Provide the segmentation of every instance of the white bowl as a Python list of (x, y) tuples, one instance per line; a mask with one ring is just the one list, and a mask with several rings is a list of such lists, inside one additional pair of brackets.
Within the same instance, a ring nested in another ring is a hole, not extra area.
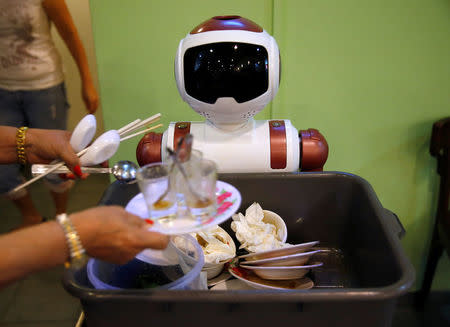
[(202, 269), (203, 272), (206, 272), (208, 280), (214, 278), (220, 274), (223, 270), (224, 266), (225, 263), (229, 261), (228, 259), (227, 261), (216, 263), (218, 264), (206, 263)]
[(303, 277), (309, 272), (311, 268), (319, 267), (324, 263), (316, 263), (311, 265), (299, 266), (290, 266), (274, 267), (258, 266), (246, 265), (240, 264), (240, 267), (251, 270), (259, 277), (264, 279), (273, 280), (285, 280), (298, 279)]
[[(203, 265), (202, 271), (206, 272), (207, 276), (207, 279), (211, 279), (219, 275), (222, 271), (224, 267), (225, 263), (229, 262), (229, 261), (234, 258), (228, 258), (230, 259), (220, 261), (217, 263), (211, 263), (205, 262), (204, 267)], [(220, 230), (225, 238), (225, 240), (231, 247), (234, 253), (236, 252), (236, 247), (234, 242), (230, 235), (222, 228), (219, 226), (215, 227)]]
[(321, 252), (321, 250), (314, 250), (316, 251), (305, 252), (289, 255), (265, 259), (248, 261), (244, 261), (245, 265), (271, 266), (275, 267), (278, 266), (300, 266), (305, 264), (309, 260), (311, 256), (317, 253)]
[(269, 223), (275, 225), (277, 230), (277, 239), (282, 242), (285, 243), (287, 239), (287, 228), (285, 223), (283, 219), (277, 214), (271, 211), (267, 210), (263, 210), (264, 216), (262, 220), (265, 223)]

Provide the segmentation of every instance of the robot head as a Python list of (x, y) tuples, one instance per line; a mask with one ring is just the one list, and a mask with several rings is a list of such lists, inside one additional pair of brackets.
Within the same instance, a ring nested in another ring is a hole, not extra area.
[(192, 30), (185, 38), (180, 41), (175, 60), (175, 75), (178, 89), (182, 99), (186, 102), (196, 111), (217, 127), (224, 129), (235, 129), (245, 124), (247, 120), (263, 109), (273, 98), (279, 88), (280, 62), (279, 50), (275, 39), (254, 22), (238, 16), (216, 16), (204, 22)]

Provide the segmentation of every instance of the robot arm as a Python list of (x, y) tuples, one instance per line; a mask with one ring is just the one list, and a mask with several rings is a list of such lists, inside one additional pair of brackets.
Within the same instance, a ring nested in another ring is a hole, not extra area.
[[(328, 145), (324, 136), (316, 129), (310, 129), (306, 130), (300, 130), (299, 135), (300, 161), (299, 170), (304, 172), (313, 171), (322, 171), (328, 156)], [(136, 152), (137, 160), (140, 166), (151, 163), (162, 161), (162, 152), (163, 146), (162, 141), (163, 137), (163, 133), (152, 133), (152, 132), (145, 135), (140, 141), (137, 147)], [(176, 145), (178, 138), (179, 138), (190, 132), (190, 122), (178, 122), (176, 125), (174, 139)], [(277, 143), (276, 139), (272, 145)]]
[(300, 155), (300, 171), (322, 171), (328, 157), (328, 145), (326, 140), (324, 136), (316, 129), (310, 129), (306, 130), (300, 130), (299, 133)]

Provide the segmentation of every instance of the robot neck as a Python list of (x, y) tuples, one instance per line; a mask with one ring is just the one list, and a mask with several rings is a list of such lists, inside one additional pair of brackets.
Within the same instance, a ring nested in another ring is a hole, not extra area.
[(214, 122), (214, 123), (208, 120), (206, 120), (206, 124), (214, 128), (216, 128), (224, 132), (235, 132), (241, 130), (245, 130), (249, 127), (253, 127), (254, 120), (255, 119), (251, 118), (244, 122), (234, 123), (224, 123)]

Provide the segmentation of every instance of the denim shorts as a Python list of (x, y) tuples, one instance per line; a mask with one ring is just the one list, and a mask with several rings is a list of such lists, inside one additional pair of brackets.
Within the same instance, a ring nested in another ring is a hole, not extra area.
[[(67, 99), (65, 84), (60, 84), (46, 89), (25, 91), (9, 91), (0, 88), (0, 125), (12, 126), (15, 127), (28, 126), (29, 128), (54, 129), (66, 130), (67, 126), (67, 117), (69, 105)], [(8, 164), (6, 165), (0, 165), (0, 194), (5, 194), (20, 184), (24, 181), (21, 171), (21, 164)]]

